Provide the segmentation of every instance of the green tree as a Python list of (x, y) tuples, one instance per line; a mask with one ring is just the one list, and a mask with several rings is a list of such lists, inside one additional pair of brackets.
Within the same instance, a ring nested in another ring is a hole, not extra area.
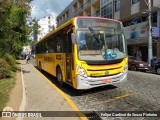
[(29, 35), (33, 37), (33, 39), (30, 44), (30, 45), (32, 49), (32, 51), (30, 52), (35, 53), (35, 44), (37, 43), (38, 39), (38, 34), (41, 32), (39, 31), (40, 25), (39, 27), (38, 22), (35, 17), (30, 23), (31, 28), (30, 26), (31, 33), (30, 31), (31, 35)]
[(12, 5), (10, 0), (1, 0), (0, 3), (0, 55), (4, 54), (5, 52), (5, 47), (7, 47), (7, 45), (6, 41), (8, 37), (7, 35), (9, 28), (8, 24), (9, 26), (9, 17), (11, 9), (11, 5)]
[(38, 35), (40, 31), (39, 30), (40, 26), (38, 25), (38, 21), (34, 18), (32, 21), (32, 32), (34, 40), (35, 41), (37, 41), (37, 35)]
[(30, 9), (29, 2), (32, 0), (1, 0), (0, 3), (0, 14), (3, 16), (0, 16), (1, 21), (0, 22), (0, 54), (2, 55), (8, 53), (10, 53), (14, 55), (18, 54), (22, 51), (22, 47), (28, 43), (29, 43), (29, 27), (27, 23), (27, 19), (30, 14)]

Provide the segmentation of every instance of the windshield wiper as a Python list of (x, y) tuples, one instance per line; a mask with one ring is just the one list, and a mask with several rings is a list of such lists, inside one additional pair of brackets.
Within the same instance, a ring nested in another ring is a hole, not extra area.
[[(94, 31), (92, 27), (88, 27), (88, 28), (91, 32), (91, 33), (96, 40), (99, 44), (103, 45), (99, 38), (98, 39), (98, 34)], [(102, 53), (102, 50), (100, 50), (100, 52), (104, 59), (107, 57), (105, 57), (106, 51), (104, 48), (104, 52), (105, 54)]]
[(91, 32), (93, 36), (96, 40), (99, 44), (100, 42), (98, 36), (95, 31), (94, 31), (92, 27), (88, 27), (88, 28)]

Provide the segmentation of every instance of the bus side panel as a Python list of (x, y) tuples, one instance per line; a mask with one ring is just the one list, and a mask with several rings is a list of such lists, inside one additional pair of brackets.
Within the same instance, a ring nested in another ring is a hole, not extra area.
[(52, 66), (53, 68), (52, 63), (52, 55), (50, 54), (45, 54), (44, 57), (44, 64), (43, 62), (44, 67), (43, 65), (45, 71), (53, 75), (51, 72)]
[(49, 54), (48, 57), (49, 62), (48, 63), (48, 68), (49, 68), (47, 72), (56, 77), (56, 68), (55, 70), (56, 66), (55, 62), (56, 64), (55, 60), (55, 56), (57, 56), (53, 53), (54, 54)]
[[(66, 57), (65, 53), (57, 53), (55, 56), (55, 62), (56, 60), (55, 65), (56, 65), (55, 68), (56, 69), (58, 67), (60, 67), (63, 77), (63, 81), (66, 82)], [(56, 71), (57, 70), (55, 70), (55, 71)]]
[(38, 56), (40, 55), (36, 54), (35, 57), (36, 66), (38, 67)]
[(36, 62), (38, 67), (40, 68), (40, 66), (43, 70), (44, 69), (44, 65), (43, 64), (44, 61), (43, 56), (45, 55), (41, 54), (37, 54), (36, 57)]
[(55, 60), (55, 54), (51, 54), (50, 56), (51, 56), (50, 68), (50, 72), (49, 70), (50, 74), (51, 74), (56, 77), (56, 71), (55, 67), (56, 69)]
[(76, 66), (78, 58), (77, 53), (77, 45), (75, 43), (73, 46), (73, 51), (74, 49), (73, 54), (73, 65), (72, 68), (73, 66), (72, 72), (72, 76), (73, 86), (76, 90), (77, 87), (77, 83), (76, 74)]
[[(50, 54), (46, 54), (48, 55), (44, 54), (37, 54), (36, 57), (36, 63), (38, 67), (43, 67), (42, 68), (43, 70), (56, 77), (56, 67), (58, 63), (56, 61), (56, 54), (54, 53)], [(41, 66), (40, 65), (41, 63)]]

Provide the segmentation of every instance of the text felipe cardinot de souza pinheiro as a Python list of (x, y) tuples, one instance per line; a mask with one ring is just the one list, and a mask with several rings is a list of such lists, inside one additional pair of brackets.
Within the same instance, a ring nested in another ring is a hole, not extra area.
[(137, 111), (136, 113), (132, 112), (120, 113), (115, 112), (117, 113), (111, 112), (113, 113), (108, 112), (110, 113), (105, 112), (107, 113), (103, 112), (99, 114), (101, 115), (99, 116), (104, 117), (158, 117), (158, 114), (156, 113), (142, 112), (138, 113)]
[[(36, 111), (38, 112), (34, 111), (14, 111), (16, 112), (12, 111), (12, 112), (7, 111), (3, 112), (5, 111), (1, 112), (0, 117), (76, 117), (78, 116), (74, 113), (76, 112), (70, 111)], [(152, 112), (154, 111), (148, 112), (150, 111), (138, 111), (132, 112), (128, 111), (130, 112), (122, 111), (121, 112), (115, 111), (116, 112), (110, 111), (93, 111), (96, 113), (101, 117), (160, 117), (160, 111)], [(88, 113), (88, 111), (82, 111), (82, 113)]]

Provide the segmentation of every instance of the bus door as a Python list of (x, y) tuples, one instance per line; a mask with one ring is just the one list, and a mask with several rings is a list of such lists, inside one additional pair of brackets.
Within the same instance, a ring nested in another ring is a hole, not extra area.
[(67, 81), (70, 83), (72, 83), (72, 58), (73, 60), (72, 53), (72, 42), (71, 37), (71, 33), (70, 31), (67, 35), (66, 51), (66, 71), (67, 75), (66, 75), (67, 77)]

